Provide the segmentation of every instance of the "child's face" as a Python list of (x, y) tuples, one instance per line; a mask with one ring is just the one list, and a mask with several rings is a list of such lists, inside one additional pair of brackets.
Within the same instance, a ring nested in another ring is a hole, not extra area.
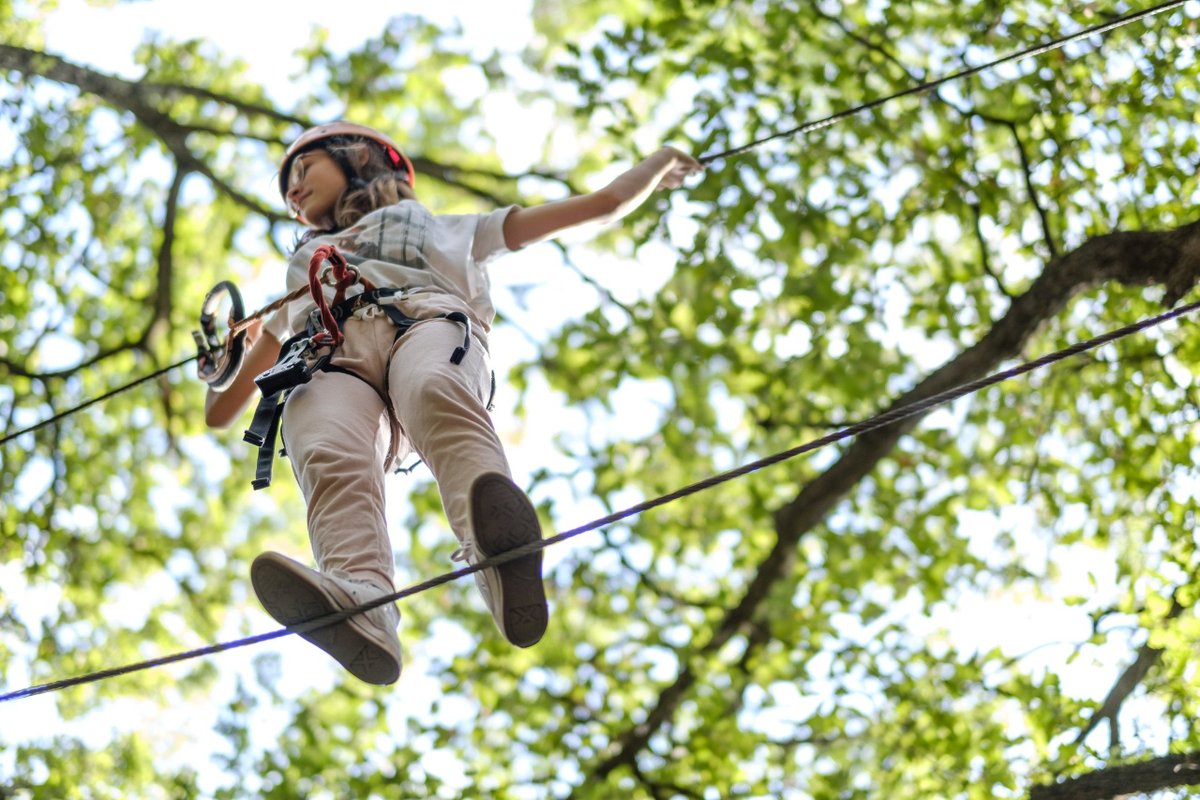
[(324, 229), (333, 227), (332, 211), (337, 200), (348, 187), (347, 179), (336, 161), (325, 150), (317, 149), (301, 154), (292, 161), (288, 181), (287, 199), (290, 209), (297, 213), (310, 226)]

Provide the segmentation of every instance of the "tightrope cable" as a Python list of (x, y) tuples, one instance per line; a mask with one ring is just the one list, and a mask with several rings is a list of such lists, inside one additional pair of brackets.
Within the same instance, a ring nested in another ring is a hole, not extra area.
[(1111, 20), (1050, 41), (1014, 52), (984, 64), (959, 71), (937, 79), (921, 83), (891, 95), (876, 99), (817, 120), (811, 121), (728, 150), (704, 155), (698, 158), (699, 163), (706, 165), (714, 161), (747, 152), (763, 144), (780, 139), (809, 133), (833, 125), (842, 120), (879, 107), (897, 99), (931, 92), (949, 83), (987, 71), (1007, 63), (1017, 62), (1059, 49), (1075, 41), (1094, 35), (1102, 35), (1142, 19), (1146, 19), (1185, 4), (1186, 0), (1171, 0), (1139, 11), (1131, 12)]
[(439, 575), (367, 603), (270, 632), (123, 666), (29, 687), (0, 695), (0, 703), (33, 696), (263, 642), (295, 633), (305, 633), (344, 621), (350, 617), (423, 592), (485, 569), (527, 556), (556, 544), (798, 456), (852, 437), (875, 431), (989, 387), (1191, 313), (1200, 308), (1200, 300), (1108, 332), (1033, 360), (887, 411), (819, 438), (705, 479), (664, 495), (642, 502), (545, 539), (510, 550), (469, 566)]
[(195, 355), (181, 361), (174, 363), (100, 395), (87, 400), (77, 405), (57, 413), (35, 424), (0, 438), (0, 446), (25, 434), (33, 432), (59, 421), (87, 408), (133, 388), (141, 384), (155, 379), (171, 371), (188, 364), (197, 359), (199, 355)]

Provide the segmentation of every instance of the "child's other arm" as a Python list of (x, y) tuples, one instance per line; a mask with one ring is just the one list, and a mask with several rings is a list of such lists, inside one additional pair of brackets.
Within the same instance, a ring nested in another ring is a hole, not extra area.
[(608, 185), (597, 191), (534, 207), (514, 209), (505, 219), (503, 230), (507, 246), (513, 250), (562, 234), (590, 223), (609, 223), (624, 217), (644, 202), (656, 188), (676, 189), (688, 175), (701, 171), (703, 167), (692, 157), (674, 148), (664, 147), (619, 176)]

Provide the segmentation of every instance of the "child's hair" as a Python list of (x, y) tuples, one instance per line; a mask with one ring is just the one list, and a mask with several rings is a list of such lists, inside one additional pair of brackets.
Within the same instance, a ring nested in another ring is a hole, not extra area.
[(338, 162), (354, 165), (357, 175), (336, 202), (331, 212), (334, 223), (333, 228), (325, 230), (310, 228), (300, 238), (296, 245), (301, 245), (313, 238), (350, 227), (368, 213), (398, 203), (401, 199), (416, 200), (416, 196), (411, 186), (396, 169), (379, 146), (363, 140), (346, 137), (332, 137), (321, 144)]

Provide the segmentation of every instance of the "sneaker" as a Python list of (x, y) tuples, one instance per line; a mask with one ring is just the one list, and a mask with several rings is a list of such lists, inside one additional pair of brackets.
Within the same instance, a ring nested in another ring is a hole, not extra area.
[[(535, 509), (525, 494), (507, 477), (499, 473), (487, 473), (477, 478), (472, 486), (470, 500), (470, 532), (451, 559), (474, 565), (490, 557), (543, 538)], [(514, 645), (527, 648), (538, 642), (544, 634), (548, 623), (548, 610), (542, 579), (542, 553), (538, 551), (528, 556), (473, 573), (478, 588), (501, 633)]]
[[(278, 553), (268, 552), (257, 557), (251, 565), (251, 580), (257, 596), (268, 613), (278, 622), (288, 627), (333, 613), (365, 604), (390, 592), (371, 583), (344, 579), (320, 573)], [(397, 681), (401, 671), (401, 649), (396, 631), (400, 615), (394, 603), (388, 603), (340, 622), (299, 635), (329, 654), (358, 679), (371, 684), (386, 685)]]

